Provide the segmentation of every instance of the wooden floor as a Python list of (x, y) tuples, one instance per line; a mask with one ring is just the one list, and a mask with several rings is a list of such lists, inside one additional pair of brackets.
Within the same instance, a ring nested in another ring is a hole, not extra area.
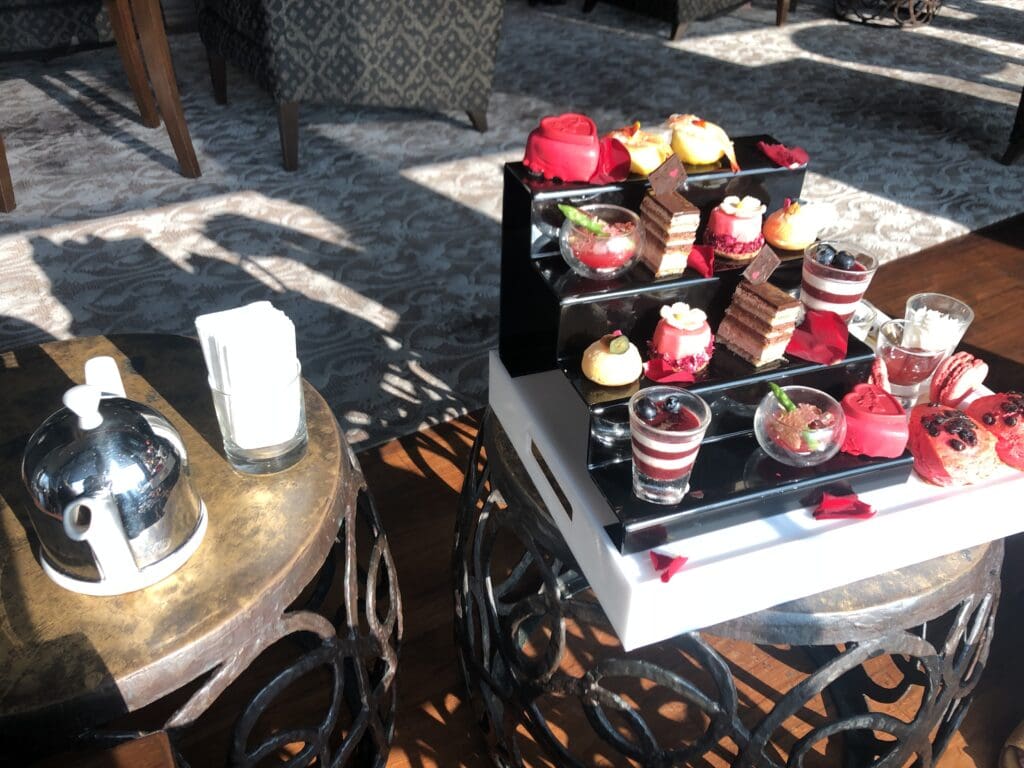
[[(405, 634), (399, 670), (399, 704), (395, 742), (388, 764), (389, 768), (481, 768), (490, 764), (458, 679), (453, 644), (450, 557), (454, 519), (463, 470), (480, 416), (476, 414), (362, 453), (359, 458), (382, 515), (398, 571), (404, 606)], [(940, 763), (940, 768), (993, 768), (1003, 739), (1024, 714), (1024, 577), (1024, 545), (1018, 540), (1009, 541), (1004, 586), (993, 650), (974, 704), (959, 734)], [(960, 256), (966, 289), (974, 306), (991, 305), (1017, 322), (998, 333), (993, 351), (1024, 365), (1024, 335), (1021, 330), (1024, 272), (1024, 219), (1023, 215), (995, 230), (941, 247)], [(744, 700), (763, 708), (804, 676), (790, 654), (724, 640), (717, 645), (736, 670)], [(230, 700), (215, 708), (182, 743), (185, 756), (194, 768), (223, 764), (223, 738), (214, 734), (227, 720)], [(891, 271), (892, 286), (879, 294), (882, 310), (893, 311), (883, 295), (905, 290), (903, 296), (922, 288), (930, 263), (939, 261), (933, 248), (902, 269)], [(989, 262), (986, 280), (972, 286), (970, 263)], [(797, 734), (819, 714), (810, 709), (786, 726)], [(620, 765), (602, 758), (597, 747), (586, 743), (582, 748), (593, 765)], [(730, 750), (726, 745), (706, 765), (725, 765)], [(985, 339), (978, 337), (972, 343), (983, 349)]]

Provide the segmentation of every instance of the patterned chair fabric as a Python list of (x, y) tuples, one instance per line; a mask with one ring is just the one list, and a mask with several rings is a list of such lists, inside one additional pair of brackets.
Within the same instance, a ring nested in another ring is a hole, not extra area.
[(64, 50), (74, 46), (113, 41), (109, 20), (102, 0), (69, 0), (57, 2), (47, 2), (39, 0), (0, 0), (0, 55), (9, 54)]
[(291, 102), (329, 102), (485, 112), (489, 100), (504, 0), (197, 0), (199, 30), (207, 50), (246, 70), (279, 104)]

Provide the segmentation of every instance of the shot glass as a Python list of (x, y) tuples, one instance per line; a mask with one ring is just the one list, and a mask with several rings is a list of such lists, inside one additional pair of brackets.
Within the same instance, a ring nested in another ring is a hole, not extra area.
[[(876, 257), (848, 243), (814, 243), (805, 250), (803, 264), (800, 298), (805, 307), (810, 310), (834, 312), (849, 324), (879, 265)], [(822, 249), (830, 247), (833, 252), (831, 258), (824, 254)], [(841, 254), (848, 254), (849, 260)]]
[(308, 439), (300, 365), (296, 363), (294, 375), (275, 381), (258, 380), (235, 385), (230, 393), (217, 389), (211, 380), (211, 393), (227, 459), (235, 469), (248, 474), (265, 474), (284, 470), (298, 462), (305, 455)]
[(970, 306), (954, 297), (937, 293), (920, 293), (912, 296), (906, 301), (905, 318), (911, 325), (907, 326), (908, 343), (927, 349), (944, 347), (949, 355), (955, 350), (974, 318), (974, 313)]
[(691, 472), (702, 440), (710, 422), (711, 414), (709, 406), (702, 398), (682, 388), (670, 386), (653, 386), (639, 391), (629, 400), (629, 414), (633, 461), (633, 493), (640, 499), (658, 504), (679, 504), (688, 491)]
[(902, 319), (895, 319), (887, 322), (879, 329), (876, 348), (877, 355), (885, 364), (892, 393), (908, 411), (917, 402), (922, 388), (932, 375), (938, 365), (949, 353), (946, 346), (928, 349), (919, 345), (920, 329)]

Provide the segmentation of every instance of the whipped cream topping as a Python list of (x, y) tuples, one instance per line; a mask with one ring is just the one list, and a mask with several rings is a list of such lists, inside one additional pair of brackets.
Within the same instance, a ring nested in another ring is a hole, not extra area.
[(692, 308), (687, 304), (680, 301), (671, 305), (663, 305), (660, 311), (661, 317), (670, 325), (680, 330), (698, 330), (703, 327), (707, 319), (705, 312), (697, 308)]
[(766, 210), (766, 206), (758, 199), (752, 196), (744, 196), (742, 199), (735, 195), (731, 195), (724, 198), (720, 207), (725, 213), (743, 218), (750, 218), (763, 215)]
[(934, 309), (926, 308), (921, 308), (908, 313), (907, 317), (909, 321), (904, 330), (903, 345), (928, 350), (946, 349), (951, 351), (954, 346), (959, 342), (963, 329), (962, 323), (954, 317)]

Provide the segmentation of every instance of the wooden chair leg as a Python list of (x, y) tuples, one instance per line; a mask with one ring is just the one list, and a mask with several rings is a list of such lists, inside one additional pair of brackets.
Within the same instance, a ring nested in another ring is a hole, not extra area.
[(284, 170), (289, 172), (297, 170), (298, 166), (298, 102), (285, 102), (278, 105), (278, 117), (280, 140)]
[(140, 113), (142, 123), (147, 127), (154, 128), (160, 126), (160, 119), (143, 63), (130, 8), (128, 4), (129, 0), (106, 0), (106, 6), (117, 45), (130, 86)]
[(198, 178), (201, 173), (184, 116), (160, 8), (158, 0), (130, 0), (135, 23), (140, 39), (143, 55), (159, 108), (183, 175), (189, 178)]
[(787, 19), (787, 16), (791, 6), (790, 0), (777, 0), (776, 17), (776, 25), (780, 27), (784, 25)]
[(0, 135), (0, 212), (9, 212), (14, 210), (16, 206), (12, 181), (7, 160), (5, 148), (2, 135)]
[(1009, 143), (1007, 149), (1000, 162), (1007, 165), (1011, 164), (1024, 155), (1024, 89), (1022, 89), (1021, 100), (1016, 115), (1015, 121), (1011, 131)]
[(677, 42), (683, 38), (689, 26), (689, 22), (675, 21), (670, 34), (670, 41)]
[(483, 133), (488, 130), (486, 110), (468, 110), (467, 114), (472, 125), (478, 132)]
[(223, 56), (216, 54), (208, 53), (208, 62), (214, 94), (215, 102), (221, 106), (227, 104), (226, 78), (226, 61)]

